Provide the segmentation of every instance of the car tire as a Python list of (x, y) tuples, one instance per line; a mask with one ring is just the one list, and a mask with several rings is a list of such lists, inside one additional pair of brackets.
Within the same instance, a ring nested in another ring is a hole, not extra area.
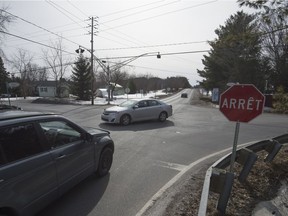
[(125, 114), (120, 118), (120, 122), (122, 126), (123, 125), (126, 126), (130, 124), (131, 119), (129, 115)]
[(167, 116), (166, 112), (162, 112), (159, 114), (159, 118), (158, 118), (160, 122), (162, 122), (166, 121), (167, 117)]
[(112, 165), (113, 159), (113, 150), (111, 148), (107, 147), (101, 153), (100, 157), (97, 171), (97, 175), (100, 177), (107, 175)]

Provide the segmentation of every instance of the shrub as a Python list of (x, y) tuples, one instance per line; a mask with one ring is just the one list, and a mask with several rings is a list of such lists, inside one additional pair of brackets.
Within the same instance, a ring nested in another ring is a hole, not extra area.
[(276, 112), (281, 113), (283, 113), (288, 114), (288, 93), (285, 93), (284, 88), (285, 87), (281, 86), (277, 88), (276, 92), (273, 96), (273, 107), (274, 107)]

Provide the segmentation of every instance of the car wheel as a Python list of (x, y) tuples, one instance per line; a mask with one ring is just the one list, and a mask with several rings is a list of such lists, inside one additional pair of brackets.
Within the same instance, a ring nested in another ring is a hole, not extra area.
[(112, 165), (113, 157), (113, 150), (111, 148), (107, 147), (102, 152), (100, 156), (97, 172), (97, 175), (100, 177), (107, 175)]
[(161, 112), (159, 116), (159, 120), (160, 122), (164, 122), (167, 118), (167, 114), (165, 112)]
[(130, 122), (131, 120), (129, 115), (126, 114), (122, 116), (120, 120), (120, 123), (125, 126), (130, 124)]

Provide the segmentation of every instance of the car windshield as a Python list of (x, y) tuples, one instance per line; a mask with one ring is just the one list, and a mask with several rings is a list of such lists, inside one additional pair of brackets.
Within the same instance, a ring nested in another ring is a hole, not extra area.
[(121, 107), (131, 107), (132, 106), (137, 102), (133, 100), (129, 100), (125, 101), (118, 105)]

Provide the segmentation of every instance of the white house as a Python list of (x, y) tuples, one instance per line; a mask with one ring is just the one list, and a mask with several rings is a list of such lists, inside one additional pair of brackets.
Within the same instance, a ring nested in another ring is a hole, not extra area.
[[(38, 81), (38, 82), (34, 84), (36, 84), (36, 90), (39, 96), (42, 97), (55, 97), (57, 96), (56, 89), (56, 82), (54, 81)], [(61, 97), (68, 97), (69, 95), (69, 90), (67, 84), (67, 82), (62, 82), (61, 95)]]
[[(113, 95), (114, 96), (121, 95), (125, 94), (124, 89), (121, 85), (113, 83), (109, 83), (111, 84), (111, 88), (114, 88)], [(107, 88), (100, 88), (96, 90), (96, 97), (108, 98), (108, 92)]]
[(107, 98), (108, 97), (108, 93), (107, 89), (101, 88), (100, 88), (96, 90), (96, 97)]

